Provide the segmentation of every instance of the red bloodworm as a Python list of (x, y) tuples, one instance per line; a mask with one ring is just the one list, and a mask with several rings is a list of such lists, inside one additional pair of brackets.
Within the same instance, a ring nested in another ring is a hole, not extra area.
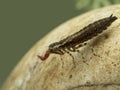
[(48, 58), (50, 54), (49, 50), (47, 50), (44, 56), (41, 56), (37, 55), (38, 57), (39, 58), (43, 61), (47, 59)]

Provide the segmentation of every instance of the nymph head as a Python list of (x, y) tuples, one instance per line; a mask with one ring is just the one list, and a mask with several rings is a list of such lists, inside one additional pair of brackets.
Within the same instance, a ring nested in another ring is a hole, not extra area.
[(59, 42), (54, 42), (56, 43), (53, 43), (49, 45), (49, 49), (50, 53), (58, 54), (62, 55), (64, 53), (61, 51), (61, 47), (59, 46), (61, 46)]
[(61, 51), (60, 46), (61, 45), (57, 42), (53, 43), (49, 45), (49, 49), (45, 52), (44, 56), (37, 55), (38, 57), (39, 58), (43, 61), (47, 59), (48, 58), (50, 54), (55, 53), (53, 54), (58, 54), (63, 55), (63, 51)]

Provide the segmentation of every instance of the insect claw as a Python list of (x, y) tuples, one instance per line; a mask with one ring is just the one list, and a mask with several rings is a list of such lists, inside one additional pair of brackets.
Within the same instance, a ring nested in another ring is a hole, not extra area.
[(112, 18), (113, 14), (112, 15), (111, 13), (110, 18)]

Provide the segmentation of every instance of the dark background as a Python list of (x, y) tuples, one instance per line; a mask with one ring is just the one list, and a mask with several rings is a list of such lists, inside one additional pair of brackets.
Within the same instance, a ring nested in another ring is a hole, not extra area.
[(37, 41), (51, 30), (60, 24), (69, 19), (79, 14), (80, 13), (79, 11), (75, 9), (75, 1), (73, 0), (38, 0), (40, 1), (32, 0), (27, 1), (25, 0), (13, 0), (15, 1), (10, 0), (8, 1), (0, 1), (0, 84), (1, 86), (3, 82), (10, 73), (11, 71), (15, 66), (18, 62), (23, 56)]
[(10, 73), (11, 71), (23, 56), (37, 41), (45, 35), (51, 30), (60, 24), (69, 19), (82, 13), (94, 8), (96, 8), (109, 5), (112, 3), (118, 3), (118, 0), (108, 0), (64, 0), (6, 0), (8, 1), (4, 0), (5, 1), (0, 0), (0, 86), (2, 85), (4, 81)]

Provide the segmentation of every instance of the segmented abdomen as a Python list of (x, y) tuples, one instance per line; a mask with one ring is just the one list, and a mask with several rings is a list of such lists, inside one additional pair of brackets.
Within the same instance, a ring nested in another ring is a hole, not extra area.
[(116, 16), (111, 16), (113, 15), (110, 16), (106, 18), (104, 18), (94, 22), (95, 23), (90, 24), (81, 30), (77, 32), (70, 36), (69, 36), (66, 38), (60, 41), (61, 45), (61, 47), (70, 47), (71, 45), (71, 47), (81, 43), (85, 43), (84, 42), (89, 40), (97, 35), (107, 29), (107, 27), (111, 25), (117, 18)]

